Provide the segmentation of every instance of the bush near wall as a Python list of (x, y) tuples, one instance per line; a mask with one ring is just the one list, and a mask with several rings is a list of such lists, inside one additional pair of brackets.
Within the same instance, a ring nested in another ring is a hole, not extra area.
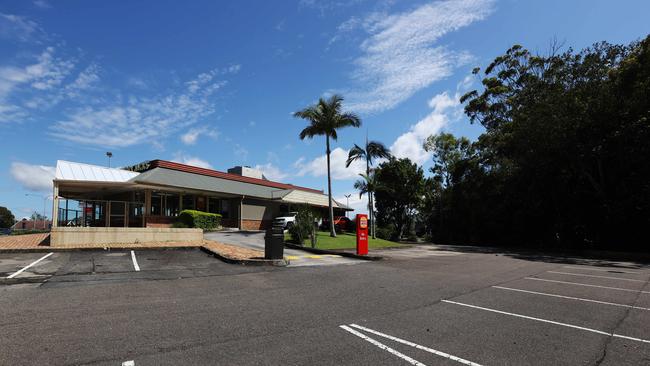
[(221, 220), (222, 216), (218, 214), (209, 213), (195, 210), (184, 210), (180, 212), (178, 217), (178, 221), (183, 224), (190, 228), (200, 228), (204, 230), (213, 230), (219, 228), (221, 224)]

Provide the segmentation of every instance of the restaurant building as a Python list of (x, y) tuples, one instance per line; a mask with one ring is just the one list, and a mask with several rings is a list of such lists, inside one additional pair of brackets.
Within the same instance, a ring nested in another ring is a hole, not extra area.
[[(162, 160), (153, 160), (118, 169), (58, 160), (54, 182), (53, 227), (169, 228), (182, 209), (189, 209), (222, 214), (222, 226), (247, 230), (266, 229), (275, 217), (291, 211), (296, 205), (305, 204), (322, 211), (323, 217), (327, 214), (328, 198), (324, 191), (267, 180), (260, 171), (247, 167), (236, 167), (224, 172)], [(334, 200), (335, 216), (342, 215), (351, 209)]]

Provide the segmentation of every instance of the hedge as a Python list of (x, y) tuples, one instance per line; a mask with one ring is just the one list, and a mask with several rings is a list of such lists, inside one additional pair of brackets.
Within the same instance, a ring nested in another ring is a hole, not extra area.
[(178, 218), (179, 222), (184, 224), (190, 228), (200, 228), (204, 230), (212, 230), (220, 227), (222, 215), (218, 214), (209, 213), (195, 210), (184, 210), (180, 212)]

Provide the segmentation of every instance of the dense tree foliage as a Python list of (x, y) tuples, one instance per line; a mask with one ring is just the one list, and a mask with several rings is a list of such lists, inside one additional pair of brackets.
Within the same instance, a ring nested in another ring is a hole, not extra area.
[(486, 130), (475, 143), (446, 134), (429, 137), (424, 146), (434, 155), (433, 177), (428, 181), (420, 211), (428, 232), (438, 242), (523, 245), (530, 244), (581, 247), (604, 247), (618, 249), (647, 248), (647, 230), (650, 226), (650, 38), (625, 46), (600, 43), (577, 53), (570, 49), (562, 53), (552, 50), (548, 56), (534, 55), (517, 44), (485, 68), (481, 91), (472, 91), (461, 97), (466, 113), (473, 123), (480, 123)]
[(12, 212), (7, 208), (3, 206), (0, 206), (0, 228), (8, 228), (12, 226), (15, 222), (15, 218)]
[(399, 239), (414, 229), (416, 215), (421, 204), (425, 182), (424, 173), (421, 167), (407, 159), (390, 158), (387, 162), (380, 164), (375, 170), (372, 181), (375, 191), (374, 195), (377, 212), (377, 222), (380, 227), (391, 230), (391, 239)]

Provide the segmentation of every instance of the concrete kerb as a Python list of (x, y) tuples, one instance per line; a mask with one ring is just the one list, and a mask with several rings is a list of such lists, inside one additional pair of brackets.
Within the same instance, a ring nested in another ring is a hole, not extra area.
[(313, 248), (285, 242), (284, 246), (291, 249), (301, 250), (317, 254), (324, 254), (339, 255), (343, 257), (352, 258), (371, 261), (376, 261), (384, 259), (380, 256), (372, 256), (368, 255), (366, 256), (348, 252), (342, 251), (321, 249)]
[(285, 259), (275, 260), (269, 260), (262, 258), (240, 259), (233, 258), (225, 256), (204, 246), (200, 247), (200, 249), (205, 252), (212, 255), (217, 258), (227, 263), (231, 264), (235, 264), (253, 266), (272, 266), (283, 267), (288, 265), (289, 261)]

